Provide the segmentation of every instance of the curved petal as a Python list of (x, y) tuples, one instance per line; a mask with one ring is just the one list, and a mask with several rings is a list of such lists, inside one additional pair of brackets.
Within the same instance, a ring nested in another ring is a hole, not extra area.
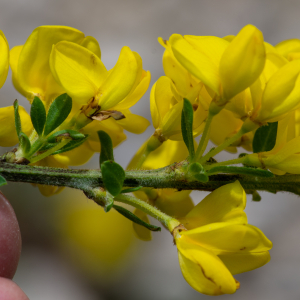
[(12, 80), (13, 84), (17, 91), (25, 97), (29, 97), (29, 95), (21, 86), (18, 79), (18, 71), (17, 73), (18, 67), (18, 63), (20, 54), (23, 48), (23, 45), (13, 47), (10, 51), (10, 55), (9, 59), (10, 67), (12, 71)]
[(141, 116), (134, 114), (131, 113), (130, 110), (127, 110), (122, 112), (125, 116), (125, 118), (117, 121), (119, 125), (123, 127), (124, 129), (128, 131), (136, 134), (140, 134), (144, 132), (150, 124), (150, 122), (145, 118)]
[(95, 38), (91, 36), (88, 36), (84, 38), (80, 44), (82, 46), (94, 53), (100, 60), (101, 58), (101, 52), (100, 47), (98, 42)]
[(196, 290), (201, 293), (209, 295), (214, 295), (231, 294), (235, 292), (238, 287), (239, 287), (229, 271), (220, 259), (210, 251), (195, 244), (186, 237), (183, 236), (176, 239), (176, 243), (178, 250), (179, 263), (183, 275), (187, 282)]
[(176, 58), (182, 65), (186, 69), (197, 78), (218, 94), (220, 93), (219, 64), (220, 57), (228, 45), (228, 42), (220, 38), (214, 37), (210, 37), (182, 36), (178, 34), (173, 34), (169, 40), (173, 53)]
[(43, 95), (46, 89), (45, 86), (47, 84), (48, 78), (51, 74), (49, 64), (49, 57), (52, 49), (52, 45), (64, 40), (76, 43), (80, 43), (84, 37), (83, 33), (73, 28), (64, 26), (42, 26), (35, 29), (28, 38), (20, 54), (18, 66), (18, 80), (22, 89), (31, 94), (39, 94)]
[[(175, 218), (179, 218), (185, 216), (194, 206), (194, 204), (192, 200), (189, 196), (185, 196), (185, 198), (180, 201), (172, 201), (172, 198), (167, 199), (167, 200), (160, 197), (155, 201), (155, 205), (158, 209), (167, 214)], [(181, 193), (176, 190), (175, 193)]]
[(288, 54), (292, 52), (299, 52), (300, 50), (300, 40), (298, 39), (288, 39), (290, 40), (286, 40), (282, 41), (275, 46), (275, 47), (279, 54), (280, 54), (285, 57), (288, 57)]
[(102, 122), (94, 121), (89, 124), (82, 129), (82, 132), (88, 134), (89, 136), (87, 141), (91, 149), (95, 152), (100, 152), (100, 143), (97, 131), (102, 130), (109, 134), (112, 140), (113, 146), (114, 147), (118, 146), (118, 145), (126, 139), (126, 135), (123, 132), (123, 128), (119, 125), (117, 123), (113, 118), (110, 118)]
[(246, 194), (244, 190), (238, 181), (235, 182), (225, 185), (217, 189), (211, 193), (207, 196), (188, 213), (181, 221), (187, 229), (191, 229), (206, 225), (211, 223), (220, 222), (226, 222), (236, 224), (247, 224), (247, 219), (246, 215), (243, 211), (246, 205)]
[(257, 118), (256, 119), (260, 121), (267, 121), (272, 118), (282, 115), (292, 109), (295, 108), (299, 101), (300, 80), (299, 76), (300, 70), (300, 60), (295, 60), (288, 63), (278, 70), (270, 79), (267, 83), (262, 97), (261, 107)]
[(56, 161), (61, 164), (69, 166), (74, 166), (81, 165), (85, 163), (93, 156), (94, 152), (90, 148), (87, 142), (84, 142), (83, 144), (76, 148), (72, 150), (59, 154), (53, 156)]
[(143, 71), (142, 77), (139, 83), (135, 88), (127, 97), (114, 107), (115, 110), (122, 110), (127, 109), (131, 107), (137, 103), (140, 100), (147, 90), (149, 86), (151, 78), (151, 75), (149, 71)]
[(122, 49), (118, 60), (116, 64), (109, 74), (109, 75), (104, 82), (100, 87), (97, 94), (99, 99), (99, 104), (102, 110), (108, 110), (114, 107), (126, 97), (131, 91), (136, 82), (136, 79), (140, 70), (139, 69), (139, 65), (135, 53), (130, 50), (130, 48), (125, 46)]
[(0, 54), (1, 52), (0, 59), (0, 88), (3, 86), (6, 80), (9, 68), (9, 46), (6, 38), (2, 31), (0, 29)]
[[(151, 231), (143, 226), (137, 224), (133, 222), (133, 229), (135, 234), (137, 238), (144, 241), (148, 241), (152, 240), (152, 235)], [(147, 215), (142, 211), (138, 209), (135, 209), (133, 213), (138, 217), (145, 222), (149, 224), (150, 222)]]
[[(0, 108), (0, 146), (5, 147), (10, 147), (15, 145), (19, 142), (15, 126), (14, 111), (14, 107), (12, 106), (8, 106), (10, 107), (4, 107)], [(22, 131), (26, 134), (28, 135), (33, 128), (29, 114), (26, 111), (22, 106), (19, 106), (19, 112), (21, 120), (22, 127)]]
[(252, 25), (246, 25), (231, 42), (224, 52), (224, 53), (220, 62), (220, 78), (222, 84), (224, 99), (229, 100), (239, 93), (246, 89), (248, 87), (258, 78), (264, 67), (266, 54), (262, 32)]
[(242, 273), (250, 271), (260, 267), (264, 265), (270, 261), (270, 255), (268, 251), (264, 251), (264, 252), (255, 253), (251, 252), (247, 253), (237, 253), (231, 254), (219, 255), (219, 257), (233, 275)]
[(192, 239), (194, 242), (211, 251), (217, 255), (229, 253), (257, 252), (262, 252), (270, 250), (272, 247), (272, 243), (257, 227), (250, 225), (231, 224), (224, 222), (220, 223), (213, 223), (190, 230), (181, 232), (182, 236), (186, 236)]
[(101, 60), (91, 51), (77, 44), (63, 41), (56, 44), (51, 52), (50, 61), (51, 70), (55, 78), (63, 87), (66, 91), (76, 102), (79, 102), (85, 105), (90, 98), (96, 95), (98, 89), (105, 79), (107, 75), (107, 71)]

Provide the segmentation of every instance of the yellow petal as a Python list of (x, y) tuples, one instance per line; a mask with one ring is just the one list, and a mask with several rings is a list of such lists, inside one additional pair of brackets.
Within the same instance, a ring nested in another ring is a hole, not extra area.
[(137, 103), (140, 100), (147, 90), (149, 86), (151, 78), (151, 75), (149, 71), (143, 71), (143, 74), (141, 79), (139, 83), (131, 93), (123, 100), (114, 107), (115, 110), (122, 110), (127, 109), (131, 107)]
[(109, 134), (112, 140), (113, 146), (114, 147), (118, 146), (118, 145), (126, 139), (126, 135), (123, 132), (123, 128), (112, 118), (110, 118), (102, 122), (94, 121), (89, 124), (82, 129), (82, 132), (89, 135), (88, 139), (87, 141), (91, 149), (95, 152), (100, 152), (100, 145), (99, 138), (97, 132), (97, 131), (102, 130)]
[(128, 131), (136, 134), (140, 134), (144, 132), (150, 124), (150, 123), (148, 120), (141, 116), (134, 114), (131, 113), (129, 109), (126, 110), (121, 112), (125, 115), (125, 118), (117, 121), (118, 124)]
[(120, 54), (119, 58), (116, 64), (109, 74), (109, 75), (102, 85), (98, 91), (99, 104), (102, 110), (108, 110), (114, 107), (120, 102), (127, 96), (128, 96), (136, 82), (136, 79), (140, 71), (138, 62), (135, 53), (131, 51), (129, 47), (123, 47)]
[(0, 54), (1, 52), (0, 61), (0, 88), (4, 85), (8, 73), (9, 67), (9, 46), (5, 36), (1, 30), (0, 31)]
[(52, 77), (49, 65), (49, 57), (52, 49), (52, 45), (57, 43), (62, 40), (80, 43), (84, 37), (83, 33), (73, 28), (64, 26), (42, 26), (35, 29), (31, 34), (24, 45), (19, 58), (18, 69), (18, 77), (19, 83), (23, 90), (29, 93), (43, 95), (47, 89), (49, 79), (48, 76)]
[(263, 94), (260, 111), (256, 119), (263, 122), (268, 121), (272, 118), (279, 117), (294, 108), (299, 103), (300, 78), (298, 78), (300, 70), (300, 60), (296, 60), (288, 63), (278, 70), (270, 79), (267, 84)]
[(229, 271), (220, 259), (210, 251), (197, 245), (192, 243), (192, 241), (182, 235), (181, 237), (176, 239), (176, 243), (178, 250), (179, 263), (183, 275), (187, 282), (196, 290), (201, 293), (209, 295), (214, 295), (231, 294), (235, 292), (237, 288), (236, 282)]
[(187, 214), (185, 218), (181, 220), (181, 221), (187, 229), (195, 228), (216, 222), (225, 222), (237, 224), (243, 224), (247, 223), (247, 219), (246, 215), (243, 211), (246, 205), (246, 195), (244, 190), (238, 181), (225, 185), (217, 189), (208, 195)]
[(247, 25), (242, 29), (225, 50), (220, 62), (220, 77), (223, 89), (224, 99), (229, 100), (236, 95), (254, 83), (264, 68), (265, 62), (265, 49), (262, 32), (252, 25)]
[[(19, 142), (17, 134), (15, 127), (14, 107), (12, 106), (8, 106), (10, 107), (4, 107), (0, 108), (0, 146), (5, 147), (10, 147), (15, 145)], [(22, 131), (26, 134), (29, 135), (29, 134), (33, 128), (32, 125), (30, 116), (22, 106), (19, 106), (19, 112), (21, 120), (22, 127)]]
[(216, 93), (219, 94), (220, 90), (219, 66), (219, 62), (222, 54), (228, 45), (228, 42), (218, 37), (212, 37), (182, 36), (178, 34), (173, 34), (170, 38), (170, 44), (175, 57), (182, 65), (186, 69), (197, 78), (203, 82)]
[[(189, 196), (185, 196), (183, 200), (182, 198), (181, 201), (172, 201), (172, 197), (167, 200), (160, 197), (155, 201), (155, 205), (158, 209), (167, 214), (175, 218), (180, 218), (184, 216), (190, 211), (194, 208), (194, 204), (192, 200)], [(175, 190), (175, 193), (179, 194), (182, 192), (178, 192), (179, 191)], [(174, 195), (177, 196), (178, 198), (178, 195)]]
[(300, 40), (298, 39), (288, 39), (290, 40), (286, 40), (282, 41), (275, 46), (275, 47), (279, 54), (280, 54), (285, 57), (288, 57), (288, 54), (292, 52), (299, 52), (300, 50)]
[(101, 52), (100, 47), (98, 42), (95, 38), (91, 36), (86, 36), (80, 44), (82, 46), (86, 48), (95, 54), (100, 60), (101, 58)]
[(72, 150), (59, 154), (53, 156), (56, 161), (61, 164), (63, 164), (69, 166), (74, 166), (81, 165), (85, 163), (93, 156), (94, 152), (90, 148), (87, 142), (84, 142), (82, 145)]
[[(144, 241), (148, 241), (152, 240), (152, 235), (151, 231), (143, 226), (137, 224), (133, 222), (133, 226), (134, 232), (137, 238)], [(134, 212), (135, 215), (145, 222), (149, 224), (150, 222), (147, 215), (142, 211), (138, 209), (135, 209)]]
[(101, 60), (91, 51), (77, 44), (63, 41), (56, 44), (51, 52), (50, 61), (51, 70), (55, 78), (63, 87), (66, 91), (73, 99), (75, 101), (82, 104), (86, 104), (91, 97), (95, 96), (100, 86), (107, 76), (107, 71)]
[(12, 71), (12, 81), (14, 86), (18, 92), (27, 98), (29, 95), (21, 86), (18, 79), (18, 63), (20, 54), (23, 48), (23, 45), (19, 45), (21, 46), (16, 46), (11, 49), (10, 52), (10, 57), (9, 59), (10, 67)]
[(242, 273), (250, 271), (260, 267), (264, 265), (270, 261), (270, 255), (268, 251), (263, 251), (265, 252), (253, 253), (255, 252), (229, 254), (219, 255), (219, 257), (233, 275)]
[(251, 252), (261, 252), (269, 250), (272, 248), (272, 244), (270, 240), (268, 240), (261, 230), (254, 226), (246, 224), (241, 225), (239, 224), (230, 224), (226, 222), (219, 223), (213, 223), (190, 230), (182, 232), (181, 234), (190, 238), (196, 243), (218, 255), (230, 252), (236, 253)]

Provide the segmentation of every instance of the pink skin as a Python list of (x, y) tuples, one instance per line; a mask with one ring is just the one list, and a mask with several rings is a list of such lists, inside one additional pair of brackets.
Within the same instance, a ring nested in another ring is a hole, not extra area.
[(21, 251), (21, 236), (19, 227), (17, 219), (13, 209), (9, 202), (0, 191), (0, 300), (30, 300), (19, 287), (12, 281), (9, 279), (12, 279), (16, 271)]

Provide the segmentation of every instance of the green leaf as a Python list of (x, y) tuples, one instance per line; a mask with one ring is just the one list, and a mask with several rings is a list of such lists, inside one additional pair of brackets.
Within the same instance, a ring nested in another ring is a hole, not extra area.
[(101, 168), (101, 169), (103, 180), (104, 185), (108, 192), (114, 196), (117, 196), (121, 192), (123, 185), (123, 184), (125, 177), (125, 172), (121, 166), (115, 162), (111, 161), (106, 161), (102, 163)]
[[(53, 155), (60, 154), (71, 150), (78, 147), (85, 142), (88, 136), (89, 135), (85, 135), (85, 137), (81, 139), (76, 140), (72, 140), (67, 144), (65, 146), (58, 150), (51, 154)], [(56, 143), (53, 145), (57, 145), (57, 143)], [(48, 149), (50, 149), (49, 147)]]
[(139, 218), (131, 212), (124, 208), (120, 206), (114, 205), (113, 208), (117, 210), (117, 211), (128, 219), (139, 225), (143, 226), (152, 231), (161, 231), (161, 228), (157, 226), (149, 224), (145, 222)]
[(0, 186), (6, 185), (7, 183), (6, 179), (0, 175)]
[(194, 147), (193, 130), (193, 109), (192, 105), (189, 100), (185, 99), (184, 100), (181, 121), (181, 127), (183, 139), (186, 145), (189, 152), (190, 159), (193, 160), (195, 155)]
[(139, 190), (144, 187), (140, 186), (139, 186), (137, 187), (130, 188), (124, 189), (119, 193), (131, 193)]
[(18, 101), (17, 98), (14, 102), (13, 106), (14, 106), (15, 123), (16, 131), (17, 131), (17, 135), (19, 138), (21, 131), (22, 133), (21, 122), (19, 112), (19, 108)]
[(274, 177), (274, 175), (271, 171), (256, 168), (246, 167), (225, 166), (216, 166), (207, 171), (207, 173), (209, 176), (214, 174), (223, 173), (238, 174), (242, 174), (259, 177)]
[(261, 201), (261, 197), (257, 191), (253, 191), (252, 196), (252, 201), (256, 201), (257, 202)]
[(66, 130), (64, 130), (58, 131), (54, 133), (50, 136), (47, 138), (47, 142), (51, 143), (55, 143), (59, 141), (60, 139), (69, 138), (73, 140), (77, 140), (85, 138), (85, 135), (77, 131), (68, 129)]
[(49, 109), (47, 117), (44, 131), (44, 135), (46, 136), (54, 130), (64, 122), (64, 121), (68, 116), (71, 111), (72, 107), (72, 99), (65, 93), (56, 98), (51, 105)]
[(263, 126), (257, 129), (254, 136), (253, 141), (253, 153), (257, 153), (262, 152), (269, 151), (273, 149), (275, 145), (276, 141), (277, 132), (278, 122), (273, 122), (275, 123), (268, 123), (268, 125), (267, 126)]
[(101, 145), (100, 160), (100, 167), (104, 161), (114, 161), (113, 148), (113, 146), (112, 141), (110, 137), (106, 132), (101, 130), (97, 132), (98, 134)]
[(19, 136), (20, 146), (22, 150), (25, 154), (29, 152), (31, 148), (31, 144), (29, 139), (25, 133), (21, 132)]
[(41, 134), (42, 135), (44, 127), (46, 120), (46, 111), (43, 103), (38, 97), (34, 97), (34, 99), (32, 103), (31, 108), (30, 114), (32, 123), (34, 128), (40, 137)]

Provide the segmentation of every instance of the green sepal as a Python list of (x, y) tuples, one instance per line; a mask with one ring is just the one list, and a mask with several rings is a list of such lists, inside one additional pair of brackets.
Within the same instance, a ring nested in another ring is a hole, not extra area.
[(113, 144), (111, 139), (109, 135), (104, 131), (101, 130), (97, 132), (101, 144), (100, 161), (100, 167), (104, 161), (114, 161), (113, 148)]
[(119, 193), (130, 193), (140, 190), (142, 187), (143, 189), (143, 186), (140, 186), (131, 188), (124, 189)]
[(253, 141), (253, 153), (257, 153), (262, 152), (269, 151), (273, 149), (276, 143), (277, 130), (278, 126), (278, 122), (273, 122), (275, 123), (268, 123), (268, 125), (267, 126), (263, 126), (257, 129), (254, 136)]
[(7, 182), (5, 178), (0, 175), (0, 186), (7, 185)]
[(31, 148), (31, 144), (29, 139), (25, 133), (21, 132), (19, 136), (20, 146), (24, 154), (29, 153)]
[(189, 100), (185, 99), (183, 101), (183, 106), (181, 120), (181, 127), (183, 139), (186, 145), (189, 152), (189, 156), (191, 160), (191, 162), (194, 158), (195, 154), (194, 146), (193, 131), (193, 109), (192, 105)]
[(45, 125), (44, 134), (46, 136), (49, 134), (59, 126), (63, 123), (68, 116), (71, 111), (72, 107), (72, 99), (66, 93), (59, 96), (54, 100), (49, 109), (47, 116)]
[(32, 123), (34, 128), (40, 137), (42, 135), (46, 120), (46, 111), (43, 103), (38, 97), (34, 97), (31, 107), (31, 109), (30, 114)]
[(209, 179), (207, 174), (203, 167), (200, 163), (194, 162), (195, 163), (191, 163), (188, 168), (188, 176), (190, 180), (193, 179), (194, 179), (201, 182), (208, 182)]
[(101, 164), (101, 169), (103, 181), (104, 185), (108, 192), (114, 196), (117, 196), (121, 192), (123, 185), (123, 184), (125, 177), (125, 172), (121, 166), (115, 162), (113, 161), (106, 161)]
[(19, 109), (18, 100), (16, 99), (13, 104), (14, 108), (15, 124), (17, 135), (19, 138), (21, 131), (22, 133), (21, 122), (19, 113)]
[(131, 212), (128, 210), (120, 206), (114, 205), (113, 204), (113, 208), (125, 217), (135, 223), (139, 225), (143, 226), (148, 229), (152, 231), (161, 231), (161, 228), (157, 226), (149, 224), (145, 222), (139, 218)]
[(106, 193), (105, 201), (104, 210), (106, 212), (108, 212), (113, 208), (114, 204), (114, 199), (110, 194)]
[(271, 172), (270, 171), (257, 168), (242, 167), (228, 166), (216, 166), (207, 171), (207, 173), (209, 176), (215, 174), (222, 173), (239, 174), (243, 174), (252, 176), (263, 177), (274, 177), (274, 174)]
[(74, 130), (67, 129), (65, 130), (57, 131), (47, 138), (47, 142), (52, 143), (60, 142), (58, 141), (61, 139), (69, 138), (73, 140), (77, 140), (85, 138), (85, 135), (79, 132)]

